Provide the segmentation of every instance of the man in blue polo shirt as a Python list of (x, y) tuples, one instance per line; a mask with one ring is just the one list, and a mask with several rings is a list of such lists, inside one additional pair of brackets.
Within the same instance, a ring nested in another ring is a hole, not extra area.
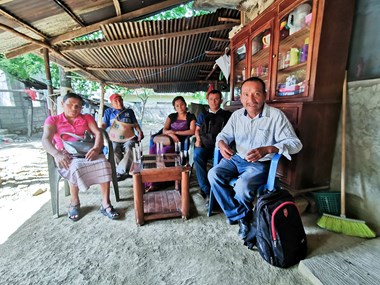
[(113, 148), (114, 148), (117, 176), (119, 181), (123, 180), (128, 177), (128, 173), (132, 163), (133, 159), (133, 155), (132, 150), (135, 144), (136, 143), (141, 141), (144, 137), (144, 135), (138, 123), (133, 110), (129, 108), (125, 108), (123, 102), (121, 95), (117, 94), (112, 94), (109, 99), (113, 108), (108, 108), (104, 113), (102, 127), (104, 129), (111, 127), (115, 119), (120, 122), (130, 124), (133, 129), (137, 135), (129, 137), (124, 140), (119, 140), (115, 141), (111, 136), (110, 138), (113, 143)]

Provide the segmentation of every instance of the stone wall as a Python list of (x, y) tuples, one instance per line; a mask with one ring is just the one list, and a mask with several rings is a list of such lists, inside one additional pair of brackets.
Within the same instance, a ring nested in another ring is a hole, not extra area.
[[(8, 129), (9, 132), (15, 132), (25, 134), (27, 134), (29, 126), (29, 120), (31, 113), (33, 107), (33, 119), (32, 132), (35, 132), (41, 130), (41, 128), (47, 115), (44, 102), (33, 103), (37, 106), (32, 106), (32, 102), (29, 98), (27, 94), (23, 91), (25, 88), (24, 84), (18, 81), (11, 78), (7, 78), (7, 88), (11, 96), (12, 106), (0, 106), (0, 129)], [(0, 96), (5, 93), (0, 91)]]
[[(348, 218), (361, 219), (367, 222), (367, 224), (380, 233), (380, 178), (379, 174), (380, 164), (380, 87), (380, 79), (367, 80), (350, 82), (348, 88), (346, 126), (346, 212)], [(331, 190), (340, 191), (341, 165), (341, 129), (339, 127), (331, 180)]]
[[(0, 129), (8, 129), (9, 132), (19, 132), (26, 135), (28, 128), (28, 115), (29, 109), (26, 113), (27, 107), (19, 107), (21, 106), (13, 107), (6, 107), (0, 106)], [(33, 107), (33, 132), (41, 130), (45, 119), (46, 119), (46, 111), (44, 107)]]

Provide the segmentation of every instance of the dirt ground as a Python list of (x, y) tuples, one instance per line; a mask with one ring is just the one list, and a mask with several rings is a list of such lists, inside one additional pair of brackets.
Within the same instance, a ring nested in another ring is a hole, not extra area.
[[(140, 227), (135, 224), (132, 184), (131, 178), (119, 183), (122, 201), (113, 203), (121, 214), (120, 220), (112, 221), (99, 214), (100, 196), (98, 187), (92, 187), (86, 192), (81, 194), (81, 202), (83, 217), (76, 223), (70, 222), (66, 215), (69, 199), (60, 190), (60, 218), (53, 217), (51, 209), (47, 170), (46, 153), (42, 148), (40, 140), (41, 134), (37, 134), (25, 142), (0, 143), (0, 284), (134, 284), (185, 284), (219, 285), (242, 284), (298, 284), (307, 285), (313, 283), (300, 272), (297, 265), (287, 269), (276, 268), (265, 262), (258, 253), (247, 249), (237, 235), (238, 225), (228, 226), (222, 213), (208, 217), (194, 174), (190, 182), (190, 219), (186, 221), (176, 218), (149, 222)], [(328, 232), (316, 227), (316, 215), (304, 215), (303, 219), (308, 239), (308, 260), (338, 250), (351, 247), (361, 242), (358, 238), (346, 237)], [(145, 124), (143, 128), (146, 136), (142, 146), (147, 150), (150, 130), (157, 131), (162, 126)], [(116, 201), (112, 189), (111, 200)]]
[[(22, 136), (18, 136), (16, 140), (10, 140), (0, 141), (0, 230), (0, 244), (6, 241), (9, 236), (44, 204), (50, 200), (46, 153), (42, 147), (41, 140), (42, 133), (35, 133), (30, 138)], [(152, 131), (153, 133), (161, 128), (161, 124), (152, 124), (148, 123), (143, 125), (143, 129), (145, 136), (143, 143), (143, 147), (147, 152), (149, 143), (149, 136)]]
[(48, 192), (48, 180), (46, 154), (42, 147), (40, 140), (42, 134), (36, 134), (29, 138), (21, 138), (19, 142), (4, 142), (0, 143), (0, 226), (0, 244), (4, 242), (15, 230), (33, 214), (45, 203), (51, 198)]

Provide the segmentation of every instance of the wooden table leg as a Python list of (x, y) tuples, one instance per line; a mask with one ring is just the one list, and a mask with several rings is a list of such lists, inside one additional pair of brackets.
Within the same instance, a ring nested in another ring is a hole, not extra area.
[(141, 176), (140, 174), (134, 174), (133, 177), (133, 184), (134, 198), (135, 216), (137, 225), (143, 225), (144, 223), (144, 218), (143, 197), (143, 188)]
[(184, 219), (188, 219), (189, 217), (189, 207), (190, 203), (189, 198), (190, 200), (189, 189), (189, 176), (188, 171), (184, 171), (182, 172), (181, 189), (181, 198), (182, 214), (182, 218)]

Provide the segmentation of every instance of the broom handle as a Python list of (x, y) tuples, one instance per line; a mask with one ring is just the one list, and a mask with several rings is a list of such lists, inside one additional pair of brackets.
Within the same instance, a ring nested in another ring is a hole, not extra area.
[(345, 181), (346, 173), (345, 175), (346, 167), (346, 112), (347, 90), (347, 71), (346, 69), (345, 74), (343, 86), (342, 103), (342, 144), (341, 165), (341, 217), (345, 217), (345, 201), (346, 201), (345, 197), (346, 187)]

